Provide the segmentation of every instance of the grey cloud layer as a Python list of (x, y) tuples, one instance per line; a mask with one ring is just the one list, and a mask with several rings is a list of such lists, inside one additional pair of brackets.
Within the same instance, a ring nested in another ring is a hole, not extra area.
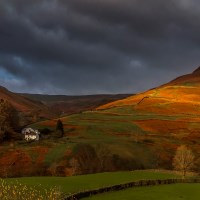
[(200, 50), (200, 11), (199, 1), (193, 0), (171, 0), (167, 1), (155, 0), (94, 0), (11, 0), (0, 0), (0, 68), (12, 76), (14, 80), (18, 80), (21, 84), (16, 85), (9, 76), (9, 80), (3, 82), (0, 75), (0, 84), (3, 84), (13, 90), (25, 92), (57, 93), (72, 94), (111, 93), (118, 93), (137, 92), (163, 83), (177, 76), (194, 70), (199, 64)]

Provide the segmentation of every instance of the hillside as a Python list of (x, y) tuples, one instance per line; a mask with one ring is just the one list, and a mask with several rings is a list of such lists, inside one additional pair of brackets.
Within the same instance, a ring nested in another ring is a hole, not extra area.
[[(22, 172), (27, 175), (40, 173), (48, 175), (66, 175), (91, 173), (105, 171), (128, 170), (152, 168), (162, 168), (171, 169), (173, 157), (178, 146), (182, 144), (188, 145), (193, 151), (197, 159), (200, 155), (200, 113), (199, 115), (200, 107), (200, 80), (199, 69), (194, 72), (178, 78), (157, 88), (120, 100), (103, 105), (92, 111), (86, 111), (79, 114), (75, 114), (61, 118), (64, 125), (65, 133), (64, 137), (55, 139), (46, 140), (42, 140), (38, 143), (29, 144), (23, 143), (16, 144), (15, 149), (8, 152), (3, 153), (0, 160), (0, 164), (9, 165), (13, 160), (18, 159), (18, 165), (12, 166), (12, 171), (20, 173), (21, 165), (26, 165), (30, 171)], [(33, 128), (42, 129), (47, 127), (53, 131), (55, 130), (57, 119), (39, 122), (31, 125)], [(5, 148), (1, 147), (0, 152)], [(36, 169), (40, 169), (39, 173)], [(18, 153), (15, 152), (18, 148)]]
[(12, 92), (5, 88), (0, 85), (0, 99), (4, 99), (11, 103), (14, 108), (18, 111), (21, 123), (22, 126), (38, 121), (46, 119), (50, 119), (55, 118), (61, 115), (66, 115), (74, 113), (79, 113), (83, 111), (88, 110), (94, 109), (99, 106), (116, 100), (122, 99), (131, 95), (126, 94), (110, 95), (99, 95), (77, 96), (53, 95), (28, 94), (20, 94)]
[(97, 107), (104, 104), (131, 96), (131, 94), (127, 94), (105, 95), (90, 95), (76, 96), (56, 95), (52, 95), (32, 94), (21, 94), (24, 96), (30, 99), (42, 102), (44, 104), (50, 108), (50, 109), (55, 111), (58, 115), (62, 114), (66, 115), (68, 114), (79, 113), (83, 111), (95, 109)]
[(56, 115), (51, 112), (47, 106), (40, 102), (35, 100), (32, 100), (18, 94), (12, 92), (3, 87), (0, 86), (0, 99), (4, 99), (6, 100), (18, 111), (21, 123), (21, 125), (23, 125), (43, 119), (48, 119), (56, 117)]
[(110, 108), (128, 106), (132, 106), (132, 108), (138, 111), (146, 111), (155, 113), (160, 114), (177, 114), (175, 115), (181, 114), (185, 115), (196, 114), (198, 115), (200, 107), (200, 67), (192, 73), (182, 76), (175, 79), (168, 83), (161, 86), (145, 92), (134, 96), (128, 97), (128, 98), (100, 106), (97, 110), (110, 109)]
[(142, 117), (139, 119), (133, 120), (133, 123), (140, 127), (142, 130), (147, 131), (153, 134), (158, 134), (164, 136), (168, 138), (178, 139), (179, 143), (184, 142), (196, 144), (199, 142), (200, 134), (200, 112), (200, 67), (192, 73), (182, 76), (175, 79), (170, 82), (159, 87), (137, 95), (129, 97), (125, 99), (114, 102), (101, 106), (97, 110), (104, 112), (108, 112), (118, 114), (125, 108), (129, 108), (129, 112), (136, 115), (144, 115), (149, 117)]

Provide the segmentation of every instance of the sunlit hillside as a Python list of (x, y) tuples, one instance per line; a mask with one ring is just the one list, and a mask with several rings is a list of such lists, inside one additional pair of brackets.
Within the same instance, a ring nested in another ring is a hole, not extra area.
[(157, 88), (152, 89), (146, 92), (133, 96), (129, 97), (125, 99), (110, 103), (102, 106), (97, 109), (99, 110), (108, 109), (116, 107), (126, 106), (128, 105), (139, 111), (150, 111), (155, 113), (166, 114), (198, 114), (200, 109), (200, 67), (191, 74), (186, 75), (179, 77), (172, 81), (168, 83)]

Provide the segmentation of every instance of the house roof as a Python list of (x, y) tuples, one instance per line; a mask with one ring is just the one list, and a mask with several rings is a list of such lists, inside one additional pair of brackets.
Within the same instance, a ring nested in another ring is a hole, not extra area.
[(22, 130), (22, 134), (27, 134), (25, 135), (30, 134), (32, 134), (37, 135), (35, 134), (39, 134), (41, 133), (37, 130), (35, 130), (31, 128), (25, 128)]

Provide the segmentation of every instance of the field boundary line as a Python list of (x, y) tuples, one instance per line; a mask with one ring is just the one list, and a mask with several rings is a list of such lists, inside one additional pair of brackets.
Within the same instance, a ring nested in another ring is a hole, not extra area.
[(142, 180), (136, 181), (120, 184), (115, 185), (91, 190), (82, 191), (69, 195), (66, 198), (65, 196), (65, 200), (77, 200), (95, 195), (113, 191), (118, 191), (130, 188), (137, 187), (151, 186), (160, 185), (164, 185), (182, 183), (200, 183), (200, 179), (198, 178), (194, 179), (190, 178), (191, 179), (167, 179), (159, 180), (161, 179), (153, 180)]

